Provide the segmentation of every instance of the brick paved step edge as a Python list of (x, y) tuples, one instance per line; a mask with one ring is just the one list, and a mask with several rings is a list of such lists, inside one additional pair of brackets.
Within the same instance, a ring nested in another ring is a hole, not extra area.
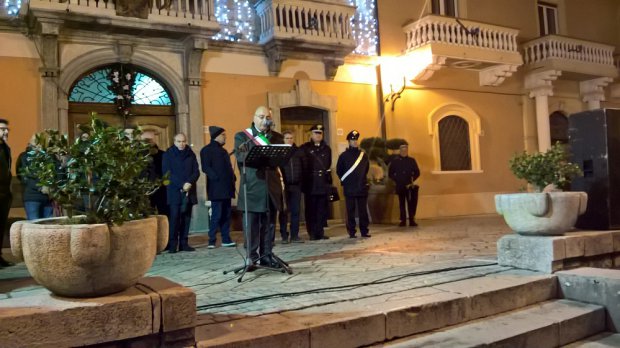
[(414, 347), (422, 348), (513, 347), (526, 347), (549, 348), (561, 346), (574, 342), (603, 331), (605, 326), (605, 310), (602, 306), (561, 299), (533, 305), (525, 308), (445, 329), (381, 345), (377, 347), (394, 348)]
[(601, 348), (620, 347), (620, 334), (611, 332), (604, 332), (598, 334), (576, 342), (563, 346), (563, 348)]
[(358, 347), (441, 328), (500, 313), (557, 298), (557, 281), (555, 275), (544, 275), (528, 271), (515, 270), (392, 294), (384, 295), (291, 311), (197, 326), (196, 331), (197, 347), (333, 347)]

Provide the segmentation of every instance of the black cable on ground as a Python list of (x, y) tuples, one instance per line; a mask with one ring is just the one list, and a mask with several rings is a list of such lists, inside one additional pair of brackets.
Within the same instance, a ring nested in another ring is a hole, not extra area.
[(484, 264), (455, 267), (450, 267), (436, 270), (412, 272), (399, 275), (395, 275), (382, 278), (369, 282), (321, 288), (315, 288), (301, 291), (284, 293), (277, 293), (256, 297), (224, 302), (196, 306), (197, 311), (234, 305), (276, 298), (281, 298), (298, 296), (302, 295), (349, 290), (365, 286), (384, 284), (394, 282), (409, 277), (445, 272), (464, 269), (484, 267), (495, 265), (497, 265), (497, 261)]

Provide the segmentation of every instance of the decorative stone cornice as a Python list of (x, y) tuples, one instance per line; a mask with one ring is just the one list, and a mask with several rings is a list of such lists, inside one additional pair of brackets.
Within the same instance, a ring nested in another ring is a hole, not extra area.
[(487, 68), (479, 72), (479, 80), (480, 86), (498, 86), (503, 83), (506, 78), (511, 76), (517, 69), (518, 65), (503, 64), (505, 65), (498, 65)]
[(329, 80), (334, 80), (335, 77), (337, 73), (339, 66), (343, 65), (344, 63), (344, 58), (342, 57), (324, 57), (323, 60), (325, 71), (326, 78)]
[(558, 70), (549, 70), (541, 72), (531, 73), (525, 76), (525, 89), (529, 91), (529, 97), (533, 98), (534, 97), (549, 96), (553, 96), (553, 87), (552, 82), (556, 80), (560, 76), (562, 72)]
[(579, 86), (580, 88), (580, 93), (584, 102), (599, 102), (605, 100), (605, 92), (604, 88), (612, 82), (613, 82), (613, 78), (609, 77), (603, 77), (594, 79), (580, 82)]

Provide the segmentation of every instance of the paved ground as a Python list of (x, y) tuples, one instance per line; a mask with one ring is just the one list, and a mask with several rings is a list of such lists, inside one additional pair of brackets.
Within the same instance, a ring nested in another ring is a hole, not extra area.
[[(257, 315), (338, 302), (352, 299), (399, 292), (420, 287), (498, 272), (506, 268), (498, 266), (495, 261), (497, 239), (510, 231), (500, 216), (479, 216), (474, 217), (422, 220), (417, 228), (376, 225), (371, 226), (372, 239), (349, 239), (343, 226), (333, 222), (326, 232), (332, 239), (301, 244), (276, 245), (274, 251), (294, 269), (291, 275), (261, 269), (247, 274), (241, 283), (237, 283), (237, 276), (231, 273), (224, 275), (222, 271), (243, 265), (243, 247), (207, 249), (207, 238), (203, 235), (192, 236), (192, 244), (198, 248), (196, 252), (159, 255), (148, 275), (160, 275), (191, 288), (197, 293), (197, 308), (202, 323), (225, 321), (240, 316)], [(0, 298), (26, 296), (35, 292), (46, 291), (34, 283), (23, 264), (0, 270)], [(242, 242), (241, 232), (233, 232), (233, 239)]]

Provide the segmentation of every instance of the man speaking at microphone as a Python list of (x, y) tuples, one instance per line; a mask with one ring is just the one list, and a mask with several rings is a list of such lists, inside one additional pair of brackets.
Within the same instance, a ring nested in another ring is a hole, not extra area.
[[(282, 210), (283, 200), (282, 180), (278, 168), (265, 167), (260, 169), (246, 167), (246, 176), (242, 175), (237, 208), (247, 214), (249, 231), (245, 232), (247, 244), (249, 242), (250, 257), (253, 263), (260, 259), (260, 264), (265, 266), (276, 267), (280, 266), (271, 258), (274, 236), (276, 215), (278, 210)], [(253, 116), (253, 121), (250, 127), (235, 134), (235, 154), (240, 170), (242, 170), (245, 157), (254, 146), (258, 146), (274, 144), (284, 144), (283, 135), (270, 129), (273, 124), (271, 112), (266, 106), (259, 106)]]

